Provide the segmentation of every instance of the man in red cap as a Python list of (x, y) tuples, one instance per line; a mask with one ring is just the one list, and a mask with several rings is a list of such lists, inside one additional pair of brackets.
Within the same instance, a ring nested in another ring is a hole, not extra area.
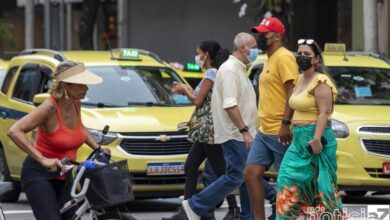
[(263, 19), (259, 26), (252, 27), (252, 32), (258, 33), (258, 46), (262, 51), (267, 53), (268, 59), (264, 66), (259, 79), (259, 104), (258, 109), (259, 123), (259, 128), (248, 156), (244, 173), (252, 207), (256, 220), (261, 220), (265, 219), (264, 203), (264, 187), (261, 181), (265, 171), (272, 165), (278, 170), (286, 150), (291, 141), (290, 122), (293, 112), (289, 106), (288, 101), (294, 87), (294, 84), (298, 76), (298, 67), (294, 55), (288, 50), (282, 46), (282, 39), (285, 33), (285, 29), (281, 21), (273, 17)]

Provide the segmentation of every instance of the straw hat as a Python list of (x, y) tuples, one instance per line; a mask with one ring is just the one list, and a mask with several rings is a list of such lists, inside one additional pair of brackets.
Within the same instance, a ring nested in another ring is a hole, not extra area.
[(102, 82), (103, 81), (101, 77), (91, 72), (86, 69), (83, 63), (80, 63), (68, 69), (57, 75), (55, 78), (58, 82), (62, 81), (62, 82), (78, 84), (83, 84), (87, 85), (92, 84), (98, 84)]

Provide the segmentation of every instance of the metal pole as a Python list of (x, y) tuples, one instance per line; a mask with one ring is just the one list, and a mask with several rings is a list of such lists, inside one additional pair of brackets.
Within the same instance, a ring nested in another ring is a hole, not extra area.
[(29, 1), (24, 1), (26, 2), (25, 7), (25, 48), (28, 49), (34, 48), (34, 1), (32, 0), (27, 0)]
[(50, 11), (51, 9), (50, 4), (50, 0), (45, 0), (44, 5), (44, 47), (50, 49), (51, 47), (51, 24), (50, 19), (51, 21), (50, 15)]
[(117, 25), (118, 47), (121, 48), (127, 47), (128, 43), (128, 15), (128, 1), (126, 0), (118, 0), (117, 3)]
[(378, 29), (377, 8), (377, 1), (371, 0), (363, 0), (363, 8), (364, 30), (364, 50), (367, 52), (373, 52), (377, 53), (378, 51)]
[(71, 2), (68, 2), (67, 5), (67, 10), (66, 17), (67, 17), (66, 21), (67, 31), (66, 29), (67, 35), (66, 34), (67, 45), (66, 49), (69, 50), (73, 49), (72, 48), (72, 6)]
[(64, 0), (60, 0), (59, 5), (59, 36), (60, 46), (60, 50), (64, 50), (65, 48), (65, 24), (64, 7)]

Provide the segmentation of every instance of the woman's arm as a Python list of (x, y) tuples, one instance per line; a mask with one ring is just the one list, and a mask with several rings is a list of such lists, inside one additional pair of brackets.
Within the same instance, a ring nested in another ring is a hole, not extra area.
[[(85, 132), (86, 134), (86, 138), (85, 143), (93, 150), (97, 149), (100, 146), (95, 140), (90, 133), (88, 129), (84, 127)], [(101, 149), (104, 153), (108, 154), (112, 154), (111, 153), (110, 149), (102, 147)]]
[(209, 93), (212, 89), (213, 85), (213, 83), (210, 79), (206, 78), (203, 81), (202, 85), (199, 92), (197, 96), (193, 93), (194, 92), (185, 86), (186, 85), (180, 84), (174, 84), (174, 92), (180, 93), (186, 95), (194, 105), (198, 108), (202, 107), (205, 100)]
[(85, 132), (86, 136), (86, 138), (85, 143), (93, 150), (97, 149), (99, 146), (98, 144), (94, 139), (87, 128), (84, 127)]
[(21, 149), (32, 157), (42, 165), (49, 168), (50, 170), (55, 171), (59, 168), (65, 173), (66, 169), (58, 159), (53, 159), (44, 157), (32, 144), (30, 140), (29, 141), (25, 134), (40, 126), (44, 126), (45, 121), (49, 118), (50, 115), (55, 114), (55, 109), (52, 103), (48, 99), (34, 110), (16, 122), (9, 130), (7, 134), (12, 141)]
[(321, 138), (324, 132), (326, 127), (328, 124), (328, 119), (330, 116), (333, 102), (332, 91), (330, 87), (324, 83), (319, 83), (317, 87), (314, 90), (314, 95), (318, 109), (318, 115), (316, 125), (316, 129), (314, 134), (314, 138), (308, 143), (312, 146), (313, 152), (313, 153), (318, 154), (320, 153), (323, 147), (321, 143)]

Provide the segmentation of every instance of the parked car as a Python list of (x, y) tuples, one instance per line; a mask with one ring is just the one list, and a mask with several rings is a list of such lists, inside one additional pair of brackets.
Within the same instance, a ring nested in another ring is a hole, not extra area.
[[(336, 84), (339, 93), (336, 100), (334, 111), (332, 118), (332, 128), (337, 138), (338, 147), (337, 151), (338, 173), (338, 183), (342, 190), (346, 191), (347, 195), (352, 195), (360, 196), (365, 195), (367, 191), (371, 190), (376, 191), (387, 190), (390, 185), (390, 63), (387, 58), (372, 53), (350, 52), (345, 52), (345, 45), (335, 44), (325, 46), (323, 55), (325, 64), (328, 68), (329, 72)], [(265, 60), (260, 56), (257, 63), (256, 61), (249, 70), (249, 76), (253, 82), (257, 82), (258, 76), (261, 72)], [(268, 174), (275, 177), (276, 171), (272, 171)], [(258, 90), (258, 85), (255, 83), (255, 90)]]
[(6, 69), (8, 65), (8, 62), (6, 61), (0, 60), (0, 85), (2, 84), (5, 74)]
[(193, 63), (187, 63), (184, 65), (180, 65), (182, 64), (177, 65), (177, 63), (171, 63), (171, 64), (179, 74), (180, 75), (190, 84), (192, 88), (196, 88), (196, 87), (202, 79), (203, 77), (204, 72), (202, 68), (200, 68), (197, 64)]
[[(3, 181), (19, 182), (22, 163), (26, 154), (15, 145), (6, 135), (7, 131), (15, 121), (27, 114), (35, 108), (34, 104), (40, 103), (48, 96), (47, 92), (50, 85), (52, 73), (60, 62), (67, 59), (75, 61), (84, 62), (88, 70), (102, 77), (104, 83), (97, 85), (89, 86), (89, 90), (85, 98), (81, 102), (83, 123), (96, 138), (100, 140), (101, 132), (105, 125), (109, 125), (110, 129), (103, 144), (111, 150), (113, 160), (127, 159), (134, 191), (136, 198), (177, 197), (183, 194), (185, 177), (184, 172), (184, 163), (191, 144), (187, 139), (187, 123), (194, 109), (189, 100), (184, 96), (171, 93), (172, 81), (185, 83), (184, 79), (154, 53), (139, 49), (124, 49), (111, 52), (103, 51), (71, 51), (59, 52), (39, 49), (25, 50), (10, 61), (6, 75), (0, 93), (0, 173), (3, 177)], [(83, 146), (78, 152), (78, 158), (83, 161), (90, 152), (90, 148)], [(27, 135), (34, 139), (35, 131)]]

